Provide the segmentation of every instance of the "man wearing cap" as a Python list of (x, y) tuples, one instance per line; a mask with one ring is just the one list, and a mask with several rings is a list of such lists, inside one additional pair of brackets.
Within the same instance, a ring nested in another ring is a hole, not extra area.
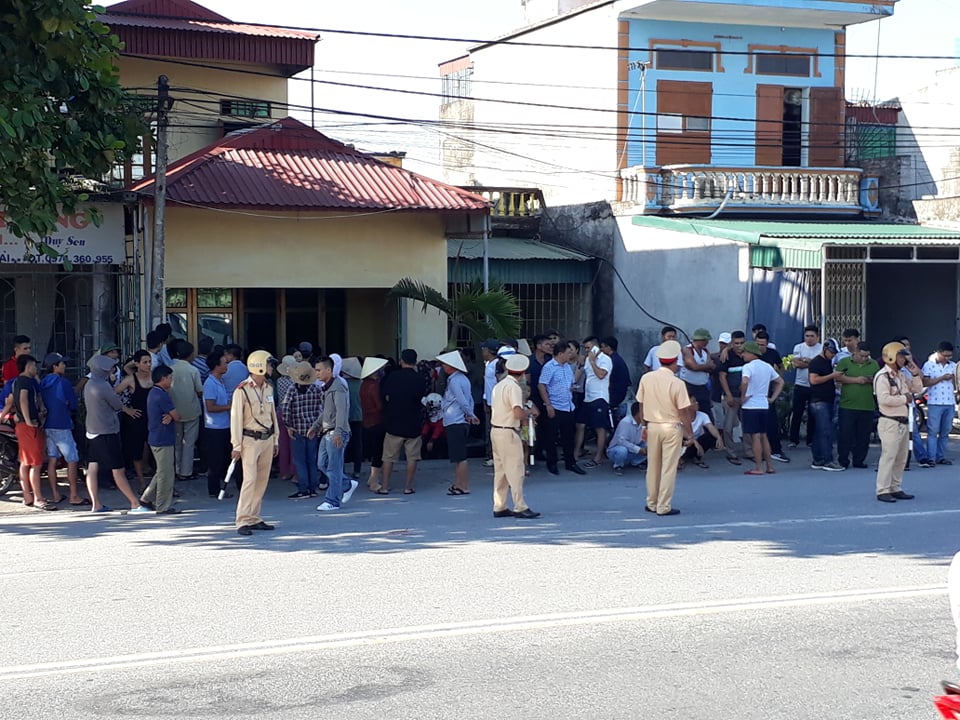
[(548, 472), (554, 475), (558, 474), (558, 464), (557, 450), (558, 442), (562, 450), (566, 469), (582, 476), (587, 473), (576, 462), (574, 451), (575, 430), (574, 407), (572, 389), (575, 375), (573, 365), (578, 357), (579, 347), (575, 341), (558, 340), (555, 345), (553, 358), (543, 367), (537, 389), (544, 406), (545, 414), (541, 416), (543, 444)]
[(99, 496), (98, 474), (101, 468), (112, 474), (112, 478), (117, 487), (130, 503), (131, 512), (151, 512), (148, 508), (141, 505), (137, 496), (133, 493), (126, 477), (125, 464), (120, 441), (120, 430), (119, 413), (123, 407), (120, 397), (107, 381), (117, 362), (107, 354), (96, 354), (88, 362), (90, 376), (84, 387), (83, 394), (86, 413), (86, 437), (88, 441), (88, 463), (86, 482), (93, 512), (108, 512), (109, 508), (101, 503)]
[(62, 457), (67, 464), (70, 504), (75, 506), (90, 505), (89, 501), (79, 495), (77, 486), (79, 455), (73, 432), (74, 423), (72, 415), (78, 408), (78, 399), (73, 386), (65, 377), (66, 365), (64, 356), (54, 352), (47, 355), (44, 359), (44, 365), (50, 370), (43, 378), (40, 385), (40, 393), (47, 412), (44, 428), (46, 438), (47, 470), (48, 478), (55, 497), (60, 497), (57, 488), (57, 461)]
[(913, 500), (914, 496), (901, 490), (903, 473), (909, 448), (910, 433), (909, 424), (909, 410), (916, 396), (923, 391), (921, 369), (914, 363), (909, 351), (900, 341), (885, 344), (881, 354), (884, 365), (873, 380), (873, 391), (876, 396), (880, 417), (878, 421), (878, 433), (881, 443), (881, 452), (876, 483), (877, 501), (891, 503), (901, 500)]
[[(491, 439), (494, 461), (493, 516), (497, 518), (510, 517), (529, 519), (539, 517), (540, 513), (532, 511), (524, 502), (523, 487), (525, 473), (523, 444), (521, 438), (521, 424), (531, 416), (536, 417), (537, 412), (533, 407), (529, 410), (524, 407), (523, 393), (518, 381), (529, 368), (529, 359), (520, 353), (508, 357), (505, 362), (506, 374), (495, 386), (492, 394), (491, 415)], [(513, 511), (507, 507), (507, 495), (508, 487), (513, 499)]]
[(384, 402), (383, 417), (386, 432), (383, 445), (383, 461), (381, 487), (377, 490), (377, 494), (388, 494), (393, 465), (399, 461), (402, 449), (406, 460), (406, 474), (404, 494), (409, 495), (414, 493), (414, 481), (418, 463), (421, 458), (422, 400), (428, 388), (423, 376), (417, 370), (417, 352), (412, 349), (404, 349), (400, 355), (400, 368), (386, 377), (382, 384), (382, 394)]
[(280, 399), (280, 406), (278, 417), (290, 442), (297, 480), (297, 491), (288, 496), (292, 499), (298, 499), (316, 497), (319, 490), (319, 474), (317, 461), (320, 443), (315, 430), (311, 431), (321, 415), (323, 408), (323, 391), (321, 386), (316, 383), (317, 375), (315, 368), (308, 361), (304, 361), (284, 370), (292, 385)]
[(299, 343), (297, 348), (301, 355), (303, 361), (311, 362), (310, 361), (313, 355), (313, 347), (311, 343), (307, 341), (304, 341)]
[(459, 496), (469, 494), (469, 489), (467, 441), (469, 433), (469, 425), (477, 425), (481, 421), (474, 415), (470, 382), (465, 374), (466, 367), (462, 357), (458, 351), (452, 351), (436, 356), (447, 376), (447, 383), (443, 398), (443, 423), (447, 437), (448, 451), (450, 462), (455, 465), (455, 480), (446, 493), (452, 496)]
[(783, 389), (784, 382), (772, 365), (763, 360), (764, 349), (755, 340), (744, 343), (742, 354), (746, 362), (741, 371), (741, 419), (744, 436), (748, 438), (752, 449), (755, 467), (744, 474), (759, 475), (776, 472), (772, 464), (771, 447), (767, 433), (769, 412), (775, 412), (773, 406)]
[(808, 367), (810, 388), (809, 403), (809, 411), (813, 418), (814, 434), (812, 448), (812, 461), (811, 468), (834, 472), (842, 471), (846, 468), (834, 460), (834, 445), (836, 430), (833, 420), (834, 406), (836, 398), (836, 380), (842, 373), (833, 369), (833, 359), (840, 350), (833, 339), (828, 339), (823, 342), (820, 354), (810, 360)]
[(660, 366), (657, 370), (646, 373), (641, 379), (636, 398), (640, 405), (639, 412), (647, 431), (647, 467), (646, 478), (647, 488), (646, 511), (662, 516), (679, 514), (679, 510), (671, 506), (678, 466), (684, 440), (693, 438), (691, 406), (687, 390), (683, 382), (676, 376), (681, 347), (676, 340), (667, 340), (658, 347), (656, 353)]
[(711, 399), (708, 385), (710, 374), (716, 366), (710, 356), (707, 346), (712, 337), (708, 330), (704, 328), (696, 328), (691, 337), (691, 343), (683, 348), (681, 358), (680, 378), (685, 384), (690, 394), (697, 399), (699, 408), (708, 415), (713, 423)]
[(262, 349), (251, 353), (247, 360), (248, 378), (239, 384), (234, 391), (231, 402), (230, 421), (232, 459), (240, 461), (243, 467), (243, 479), (236, 514), (236, 527), (238, 535), (249, 536), (255, 530), (273, 530), (273, 526), (263, 522), (260, 516), (263, 498), (268, 482), (273, 458), (279, 454), (276, 411), (272, 385), (266, 381), (270, 370), (270, 354)]

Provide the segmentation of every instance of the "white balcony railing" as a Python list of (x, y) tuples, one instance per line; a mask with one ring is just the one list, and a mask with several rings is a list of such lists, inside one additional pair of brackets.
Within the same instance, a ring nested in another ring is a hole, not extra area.
[(769, 167), (738, 168), (692, 165), (673, 165), (660, 168), (627, 168), (620, 172), (623, 183), (623, 201), (668, 211), (701, 210), (719, 206), (726, 198), (726, 207), (735, 207), (776, 210), (811, 208), (859, 212), (862, 170), (854, 168), (815, 168)]

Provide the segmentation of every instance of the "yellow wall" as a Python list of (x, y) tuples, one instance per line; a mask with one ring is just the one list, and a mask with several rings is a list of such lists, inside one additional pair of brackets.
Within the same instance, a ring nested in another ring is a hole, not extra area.
[[(260, 211), (247, 214), (228, 213), (169, 205), (166, 214), (165, 286), (170, 287), (223, 287), (387, 289), (404, 277), (414, 278), (442, 291), (447, 287), (446, 241), (441, 217), (436, 214), (389, 214), (343, 216), (347, 213), (305, 214)], [(362, 297), (364, 301), (348, 311), (348, 345), (351, 353), (393, 351), (397, 319), (383, 307), (382, 295), (367, 289), (357, 295), (348, 291), (348, 297)], [(438, 352), (446, 343), (446, 318), (433, 310), (425, 314), (418, 308), (408, 307), (400, 345), (417, 349), (422, 354)]]
[[(169, 160), (172, 161), (215, 142), (222, 135), (216, 123), (220, 120), (219, 99), (247, 98), (270, 101), (273, 119), (280, 119), (290, 114), (287, 105), (287, 79), (283, 77), (270, 77), (144, 59), (121, 57), (119, 62), (121, 85), (138, 93), (155, 95), (158, 76), (164, 74), (169, 78), (170, 94), (175, 100), (170, 116)], [(269, 66), (244, 66), (217, 61), (219, 67), (235, 67), (240, 70), (262, 72), (277, 72)], [(186, 90), (201, 90), (207, 92), (200, 94)], [(245, 118), (223, 118), (241, 121)]]

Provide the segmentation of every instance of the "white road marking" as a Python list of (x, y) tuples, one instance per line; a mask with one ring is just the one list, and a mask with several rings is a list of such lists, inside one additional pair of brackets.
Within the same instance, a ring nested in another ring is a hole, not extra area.
[(227, 659), (261, 657), (444, 638), (537, 630), (570, 626), (646, 621), (653, 619), (712, 615), (728, 613), (814, 606), (893, 601), (945, 595), (948, 589), (943, 585), (921, 585), (832, 592), (817, 594), (803, 594), (581, 611), (384, 629), (157, 652), (0, 667), (0, 682), (73, 673), (96, 673), (141, 667), (197, 663), (220, 663)]

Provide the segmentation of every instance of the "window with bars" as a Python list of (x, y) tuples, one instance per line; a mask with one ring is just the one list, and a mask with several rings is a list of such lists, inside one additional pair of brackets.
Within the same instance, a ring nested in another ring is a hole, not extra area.
[(472, 95), (472, 80), (473, 68), (465, 68), (442, 76), (442, 99), (443, 103), (448, 103), (463, 99), (469, 99)]

